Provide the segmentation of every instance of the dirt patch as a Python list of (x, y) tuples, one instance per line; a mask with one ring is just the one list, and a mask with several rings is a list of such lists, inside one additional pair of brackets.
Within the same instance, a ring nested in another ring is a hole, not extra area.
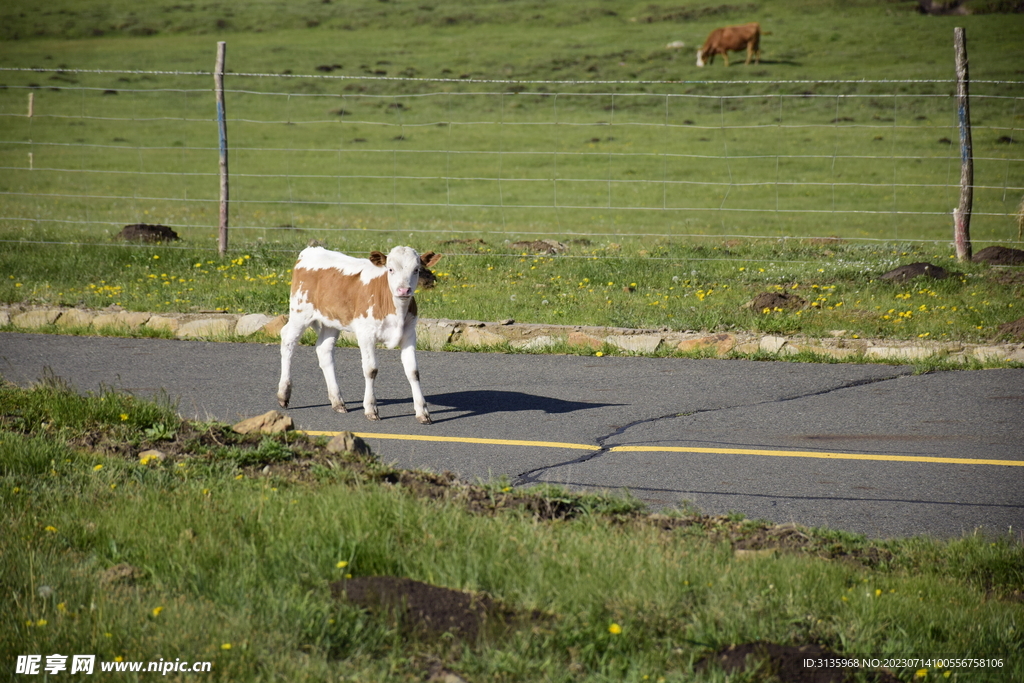
[(880, 276), (880, 279), (889, 280), (902, 283), (914, 278), (923, 276), (935, 279), (945, 279), (950, 275), (947, 271), (939, 266), (928, 263), (920, 262), (898, 267)]
[(128, 241), (149, 242), (154, 242), (177, 241), (180, 239), (176, 232), (169, 227), (162, 225), (141, 224), (126, 225), (118, 234), (116, 238)]
[[(703, 671), (715, 664), (727, 673), (746, 671), (752, 680), (776, 680), (782, 683), (841, 683), (854, 673), (852, 669), (804, 666), (805, 660), (835, 659), (840, 657), (823, 646), (812, 644), (797, 646), (789, 646), (759, 641), (728, 646), (699, 661), (695, 667), (697, 671)], [(899, 679), (886, 671), (877, 670), (868, 675), (868, 679), (883, 683), (896, 683)]]
[(758, 295), (751, 301), (744, 305), (743, 308), (748, 308), (753, 311), (757, 312), (761, 312), (765, 310), (774, 311), (775, 309), (790, 310), (795, 310), (800, 309), (807, 305), (807, 301), (795, 294), (776, 292), (765, 292)]
[(991, 246), (983, 249), (973, 255), (972, 261), (979, 263), (988, 263), (991, 265), (1024, 265), (1024, 250), (1017, 249), (1000, 246)]
[(1000, 325), (998, 329), (997, 338), (1001, 339), (1005, 338), (1014, 341), (1019, 341), (1024, 342), (1024, 318), (1019, 319)]
[(106, 586), (133, 586), (145, 576), (144, 571), (127, 563), (121, 563), (111, 567), (100, 574), (99, 580), (101, 585)]
[[(448, 632), (473, 642), (481, 635), (495, 636), (505, 631), (508, 626), (520, 620), (520, 616), (485, 593), (474, 593), (446, 588), (406, 578), (387, 576), (374, 576), (349, 579), (330, 584), (334, 599), (347, 601), (392, 621), (405, 635), (433, 637)], [(526, 619), (539, 619), (541, 613), (531, 613)]]
[(714, 542), (729, 542), (738, 558), (749, 558), (773, 556), (779, 553), (798, 553), (815, 556), (822, 559), (846, 561), (870, 567), (877, 567), (894, 559), (891, 552), (866, 543), (860, 545), (830, 541), (816, 535), (806, 528), (793, 523), (774, 524), (755, 520), (735, 520), (726, 515), (712, 516), (705, 515), (675, 516), (660, 514), (652, 514), (643, 517), (641, 523), (652, 525), (665, 531), (687, 530), (699, 532)]
[(569, 248), (566, 244), (553, 240), (522, 241), (511, 244), (511, 249), (521, 252), (527, 252), (545, 255), (553, 255), (565, 252)]

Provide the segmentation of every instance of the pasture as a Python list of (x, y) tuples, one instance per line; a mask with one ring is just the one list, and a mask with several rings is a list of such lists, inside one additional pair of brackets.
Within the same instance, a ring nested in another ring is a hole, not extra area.
[[(966, 25), (971, 68), (976, 188), (972, 232), (976, 250), (991, 243), (1020, 246), (1015, 215), (1024, 187), (1024, 156), (1021, 151), (1020, 15), (921, 16), (910, 2), (792, 2), (770, 4), (662, 6), (628, 2), (538, 6), (527, 2), (425, 3), (249, 3), (245, 11), (224, 5), (11, 4), (5, 12), (0, 67), (39, 69), (1, 71), (0, 254), (4, 274), (0, 297), (8, 302), (180, 310), (282, 311), (293, 255), (312, 238), (356, 255), (402, 242), (443, 252), (441, 288), (424, 294), (426, 316), (686, 329), (756, 329), (817, 334), (841, 328), (863, 336), (989, 339), (1018, 314), (1020, 285), (1012, 273), (958, 263), (956, 285), (923, 282), (901, 290), (874, 279), (894, 266), (919, 260), (951, 266), (952, 210), (958, 198), (959, 156), (953, 89), (952, 28)], [(230, 255), (216, 259), (217, 138), (211, 76), (216, 40), (228, 41), (227, 106), (231, 180)], [(711, 27), (752, 17), (765, 29), (761, 65), (696, 68), (692, 54)], [(738, 306), (770, 288), (831, 293), (805, 312), (752, 315)], [(139, 222), (171, 225), (184, 239), (175, 245), (140, 248), (112, 240), (123, 225)], [(570, 248), (552, 260), (511, 246), (540, 238), (558, 239)], [(665, 48), (673, 39), (687, 42), (684, 51)]]

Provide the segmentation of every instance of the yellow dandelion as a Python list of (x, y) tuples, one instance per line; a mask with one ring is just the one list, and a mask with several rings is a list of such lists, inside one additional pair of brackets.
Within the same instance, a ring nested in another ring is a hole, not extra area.
[(44, 528), (45, 533), (46, 532), (51, 533), (55, 533), (57, 532), (57, 528), (51, 525), (49, 525)]
[(220, 646), (222, 650), (230, 650), (232, 646), (231, 643), (224, 643)]
[(46, 619), (40, 618), (36, 623), (36, 627), (41, 627), (45, 626), (49, 623)]
[(347, 567), (349, 563), (347, 561), (341, 560), (343, 561), (339, 561), (336, 565), (337, 568), (343, 568)]
[(597, 357), (601, 357), (604, 355), (603, 352), (599, 351), (595, 354)]
[(120, 420), (122, 421), (126, 421), (129, 419), (129, 415), (125, 413), (121, 413), (120, 416)]
[(928, 673), (928, 669), (920, 669), (915, 672), (915, 678), (924, 678), (926, 677)]
[(163, 606), (157, 606), (151, 610), (152, 617), (156, 617), (160, 615), (164, 608)]
[(613, 635), (618, 635), (622, 633), (622, 629), (620, 625), (616, 623), (613, 623), (608, 626), (608, 632)]
[(93, 471), (99, 471), (104, 468), (102, 464), (98, 464), (93, 467)]

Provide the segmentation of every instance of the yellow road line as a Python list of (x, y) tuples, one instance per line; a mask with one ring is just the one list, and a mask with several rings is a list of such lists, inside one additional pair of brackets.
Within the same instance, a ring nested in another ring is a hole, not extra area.
[[(814, 458), (818, 459), (932, 463), (938, 464), (992, 465), (1003, 466), (1024, 466), (1024, 461), (891, 455), (885, 454), (866, 454), (784, 450), (697, 447), (627, 446), (614, 446), (608, 452), (648, 452), (744, 455)], [(450, 442), (476, 444), (539, 447), (595, 451), (600, 449), (595, 445), (554, 442), (438, 436), (354, 432), (360, 438), (388, 439), (433, 442)], [(341, 433), (336, 431), (307, 431), (304, 433), (315, 436), (333, 436)]]
[[(599, 447), (590, 445), (555, 442), (496, 439), (457, 437), (449, 437), (376, 433), (368, 433), (354, 432), (355, 436), (362, 438), (395, 439), (399, 440), (466, 443), (477, 444), (523, 446), (571, 449), (594, 451)], [(304, 433), (316, 436), (334, 436), (340, 432), (322, 431), (307, 431)]]
[(688, 447), (624, 446), (617, 446), (609, 449), (610, 451), (625, 452), (661, 452), (750, 455), (852, 460), (862, 460), (935, 463), (944, 464), (993, 465), (1012, 466), (1024, 466), (1024, 461), (930, 457), (926, 456), (908, 456), (881, 454), (864, 454), (799, 451), (764, 450), (755, 449)]

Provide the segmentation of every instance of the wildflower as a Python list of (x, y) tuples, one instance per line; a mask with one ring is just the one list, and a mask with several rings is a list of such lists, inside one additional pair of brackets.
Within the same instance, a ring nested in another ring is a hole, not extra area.
[(157, 606), (151, 610), (152, 617), (156, 617), (160, 615), (164, 608), (163, 606)]
[(928, 673), (928, 669), (920, 669), (915, 672), (915, 678), (924, 678), (926, 677)]
[(349, 563), (346, 561), (339, 561), (336, 565), (337, 568), (342, 568), (347, 567)]
[(603, 352), (599, 351), (594, 354), (598, 357), (602, 357), (604, 355)]
[(57, 532), (57, 528), (51, 525), (49, 525), (44, 528), (44, 532), (45, 531), (49, 533), (55, 533)]
[(613, 635), (617, 635), (621, 634), (622, 630), (621, 626), (617, 623), (613, 623), (608, 626), (608, 632)]
[(120, 416), (120, 420), (122, 421), (126, 421), (129, 419), (129, 415), (125, 413), (121, 413)]
[(98, 464), (93, 467), (93, 471), (100, 471), (103, 467), (103, 465), (102, 464)]
[(232, 646), (231, 643), (224, 643), (220, 646), (222, 650), (230, 650)]

